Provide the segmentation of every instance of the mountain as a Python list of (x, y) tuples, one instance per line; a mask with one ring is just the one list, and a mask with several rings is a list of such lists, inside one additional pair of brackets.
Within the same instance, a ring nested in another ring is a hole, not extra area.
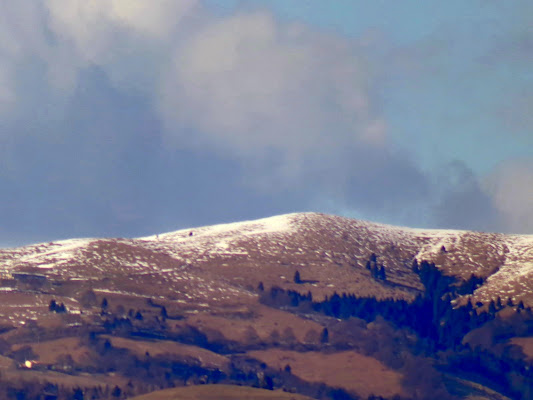
[[(435, 230), (398, 227), (316, 213), (295, 213), (252, 221), (193, 228), (136, 239), (113, 238), (75, 239), (0, 250), (0, 330), (1, 376), (13, 382), (30, 376), (38, 381), (86, 391), (95, 390), (98, 379), (110, 388), (94, 398), (128, 394), (137, 394), (182, 383), (192, 384), (202, 381), (290, 388), (310, 397), (345, 396), (420, 398), (422, 391), (416, 392), (411, 361), (427, 362), (438, 384), (426, 390), (442, 390), (448, 396), (482, 396), (489, 398), (518, 393), (529, 396), (528, 373), (521, 371), (533, 356), (529, 315), (533, 302), (533, 235), (510, 235), (451, 230)], [(515, 362), (497, 383), (486, 378), (497, 371), (462, 370), (454, 374), (449, 367), (483, 351), (492, 356), (491, 349), (497, 348), (496, 361)], [(403, 343), (384, 352), (371, 346), (388, 347), (391, 339)], [(29, 357), (35, 362), (30, 369), (20, 369), (20, 363)], [(121, 355), (136, 367), (118, 364), (114, 357)], [(338, 371), (358, 371), (359, 380)], [(172, 362), (182, 365), (177, 373)], [(393, 355), (399, 348), (404, 356)], [(143, 373), (140, 364), (149, 365)]]
[[(307, 280), (317, 281), (303, 286), (317, 296), (330, 295), (334, 292), (357, 293), (362, 296), (388, 297), (411, 299), (424, 288), (412, 268), (413, 260), (434, 262), (444, 273), (466, 280), (473, 274), (482, 278), (485, 282), (471, 295), (473, 302), (487, 302), (498, 297), (533, 305), (533, 295), (530, 282), (533, 277), (533, 235), (509, 235), (449, 230), (427, 230), (396, 227), (317, 213), (301, 213), (284, 215), (252, 221), (195, 228), (136, 239), (78, 239), (38, 244), (21, 248), (0, 250), (0, 272), (6, 276), (19, 273), (39, 274), (53, 280), (90, 282), (94, 290), (112, 293), (151, 296), (154, 285), (158, 285), (162, 297), (198, 305), (220, 306), (220, 301), (240, 304), (257, 296), (248, 289), (257, 287), (259, 282), (293, 289), (302, 287), (293, 283), (293, 276), (297, 270)], [(364, 266), (372, 254), (376, 255), (378, 264), (385, 266), (388, 286), (374, 280)]]

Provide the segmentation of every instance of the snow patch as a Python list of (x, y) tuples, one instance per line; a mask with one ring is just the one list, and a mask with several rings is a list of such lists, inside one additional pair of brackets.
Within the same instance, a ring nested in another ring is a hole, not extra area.
[[(140, 240), (155, 241), (164, 241), (175, 240), (182, 242), (189, 240), (194, 240), (198, 238), (214, 236), (224, 238), (229, 236), (233, 237), (237, 235), (254, 235), (270, 233), (279, 233), (288, 231), (291, 229), (293, 217), (298, 214), (286, 214), (283, 215), (260, 219), (256, 220), (230, 223), (201, 227), (184, 229), (172, 232), (144, 237), (139, 238)], [(221, 246), (226, 246), (228, 242), (220, 241)]]

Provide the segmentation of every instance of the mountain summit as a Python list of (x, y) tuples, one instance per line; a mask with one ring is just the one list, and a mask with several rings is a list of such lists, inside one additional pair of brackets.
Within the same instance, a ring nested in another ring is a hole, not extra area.
[[(90, 282), (94, 290), (149, 296), (156, 286), (159, 295), (184, 301), (217, 305), (220, 300), (239, 303), (252, 295), (248, 289), (257, 287), (260, 281), (265, 285), (275, 285), (289, 289), (308, 290), (318, 297), (344, 292), (381, 298), (413, 299), (423, 287), (416, 273), (412, 271), (413, 262), (427, 261), (435, 264), (444, 274), (467, 280), (473, 275), (484, 281), (470, 296), (473, 303), (487, 303), (498, 297), (533, 306), (533, 235), (510, 235), (452, 230), (438, 230), (405, 228), (316, 213), (296, 213), (250, 221), (193, 228), (136, 239), (75, 239), (0, 250), (0, 272), (5, 276), (16, 274), (40, 274), (52, 280), (58, 279), (73, 282)], [(386, 272), (386, 281), (373, 279), (372, 272), (367, 267), (370, 258), (375, 258), (375, 264)], [(297, 270), (305, 284), (293, 282)]]
[[(533, 390), (533, 236), (398, 227), (318, 213), (295, 213), (251, 221), (192, 228), (135, 239), (113, 238), (73, 239), (0, 250), (0, 397), (12, 393), (61, 393), (64, 399), (87, 394), (96, 399), (122, 398), (170, 387), (207, 383), (231, 385), (223, 388), (236, 398), (246, 392), (240, 385), (295, 392), (318, 399), (442, 399), (475, 398), (483, 399), (532, 398)], [(205, 390), (216, 399), (217, 385), (205, 386)], [(163, 399), (174, 394), (181, 390), (160, 392)]]

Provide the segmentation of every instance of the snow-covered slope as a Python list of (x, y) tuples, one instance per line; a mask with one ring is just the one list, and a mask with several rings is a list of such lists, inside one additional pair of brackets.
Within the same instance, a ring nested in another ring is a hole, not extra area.
[[(92, 288), (97, 291), (119, 295), (158, 298), (189, 305), (193, 308), (243, 304), (257, 300), (256, 287), (260, 281), (266, 287), (274, 285), (313, 293), (316, 298), (338, 292), (355, 293), (362, 296), (390, 297), (412, 299), (422, 288), (419, 278), (411, 269), (413, 259), (432, 261), (446, 273), (465, 279), (475, 274), (486, 279), (485, 284), (474, 292), (472, 300), (486, 302), (498, 296), (533, 305), (533, 235), (508, 235), (449, 230), (426, 230), (397, 227), (317, 213), (297, 213), (250, 221), (194, 228), (134, 239), (75, 239), (0, 250), (0, 272), (4, 278), (20, 278), (21, 274), (47, 276), (47, 291), (51, 293), (66, 282), (73, 287)], [(386, 267), (387, 283), (373, 280), (365, 266), (372, 252), (376, 255), (379, 263)], [(5, 281), (0, 296), (6, 296), (21, 287)], [(296, 285), (292, 279), (296, 271), (300, 272), (305, 284)]]

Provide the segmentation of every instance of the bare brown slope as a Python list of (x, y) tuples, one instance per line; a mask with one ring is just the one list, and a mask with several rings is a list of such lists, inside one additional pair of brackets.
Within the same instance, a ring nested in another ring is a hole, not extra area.
[[(4, 292), (11, 290), (10, 286), (22, 291), (41, 285), (44, 291), (55, 296), (65, 296), (71, 311), (81, 311), (84, 306), (72, 302), (90, 287), (100, 296), (120, 296), (135, 299), (156, 298), (170, 308), (196, 310), (246, 306), (257, 302), (256, 288), (261, 281), (266, 288), (274, 285), (303, 292), (311, 292), (316, 300), (332, 294), (345, 292), (363, 296), (412, 300), (423, 288), (418, 277), (410, 268), (414, 259), (434, 262), (448, 274), (464, 279), (475, 273), (487, 282), (474, 293), (473, 300), (487, 302), (498, 296), (533, 305), (533, 236), (518, 236), (456, 231), (423, 230), (395, 227), (316, 213), (301, 213), (280, 216), (254, 221), (190, 229), (140, 239), (81, 239), (41, 244), (14, 249), (0, 250), (0, 272), (4, 278)], [(14, 313), (11, 309), (0, 310), (0, 319), (6, 318), (16, 322), (41, 315), (47, 309), (26, 311), (22, 307)], [(385, 268), (387, 281), (373, 279), (365, 265), (373, 253), (377, 256), (377, 263)], [(303, 283), (297, 284), (292, 280), (298, 270)]]
[(308, 382), (322, 382), (331, 387), (342, 388), (350, 392), (354, 392), (366, 399), (370, 394), (391, 398), (396, 395), (404, 394), (401, 384), (402, 375), (398, 372), (390, 369), (374, 358), (363, 355), (354, 351), (345, 351), (334, 353), (312, 352), (300, 352), (277, 349), (268, 349), (270, 350), (248, 352), (248, 355), (264, 362), (271, 367), (282, 370), (289, 364), (292, 374)]
[(138, 396), (130, 400), (233, 400), (238, 399), (261, 400), (311, 400), (311, 398), (296, 394), (283, 392), (278, 390), (272, 391), (261, 389), (230, 385), (203, 385), (197, 386), (168, 389), (150, 393), (146, 395)]

